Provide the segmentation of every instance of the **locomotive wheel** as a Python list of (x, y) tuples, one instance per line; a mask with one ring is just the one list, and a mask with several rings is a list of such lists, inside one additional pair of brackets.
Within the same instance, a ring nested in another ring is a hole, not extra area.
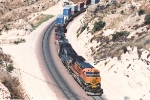
[(86, 87), (84, 86), (83, 88), (86, 93)]
[(71, 73), (71, 71), (69, 67), (67, 70), (67, 71), (70, 75)]
[(61, 58), (61, 57), (60, 53), (58, 56)]
[(81, 85), (82, 89), (84, 89), (84, 85), (82, 83)]

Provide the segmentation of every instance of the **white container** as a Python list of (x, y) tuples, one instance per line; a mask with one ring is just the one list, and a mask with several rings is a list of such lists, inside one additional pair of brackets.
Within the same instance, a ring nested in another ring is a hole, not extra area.
[(71, 11), (75, 11), (78, 10), (78, 5), (76, 4), (69, 6), (71, 7)]
[(68, 16), (64, 16), (64, 20), (65, 24), (66, 22), (69, 18)]

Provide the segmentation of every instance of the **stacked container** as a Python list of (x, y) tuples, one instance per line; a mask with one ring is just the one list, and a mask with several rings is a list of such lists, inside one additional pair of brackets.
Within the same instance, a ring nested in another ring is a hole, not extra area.
[(96, 4), (100, 2), (100, 0), (91, 0), (91, 4)]
[(68, 20), (71, 15), (71, 7), (65, 7), (63, 10), (64, 20)]
[(86, 0), (82, 1), (84, 2), (84, 8), (87, 8), (89, 4), (90, 5), (91, 4), (91, 0)]
[(78, 6), (79, 5), (75, 4), (70, 6), (71, 8), (71, 14), (73, 15), (78, 12)]
[(84, 7), (84, 2), (78, 2), (78, 11), (81, 11)]
[(57, 25), (63, 25), (64, 23), (64, 16), (61, 14), (60, 13), (57, 17), (56, 22)]

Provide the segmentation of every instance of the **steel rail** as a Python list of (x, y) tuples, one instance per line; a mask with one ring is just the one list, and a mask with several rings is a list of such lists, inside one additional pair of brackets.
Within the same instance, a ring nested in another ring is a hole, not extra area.
[(99, 96), (92, 96), (94, 100), (103, 100), (103, 98)]
[(55, 21), (47, 28), (47, 29), (44, 34), (42, 41), (42, 53), (46, 64), (50, 73), (55, 81), (59, 88), (63, 93), (66, 98), (66, 99), (71, 100), (79, 100), (78, 96), (75, 94), (63, 78), (57, 68), (52, 58), (51, 53), (51, 49), (50, 51), (49, 46), (52, 44), (49, 44), (49, 42), (52, 31), (54, 27)]

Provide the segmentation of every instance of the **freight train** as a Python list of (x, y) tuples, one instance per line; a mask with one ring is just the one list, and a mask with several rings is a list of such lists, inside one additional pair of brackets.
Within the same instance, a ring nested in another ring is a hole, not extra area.
[(86, 90), (87, 95), (97, 95), (101, 96), (103, 94), (103, 90), (101, 87), (101, 79), (99, 70), (98, 70), (92, 66), (92, 65), (85, 61), (85, 59), (81, 56), (78, 55), (74, 50), (71, 45), (65, 37), (66, 29), (67, 24), (72, 20), (73, 20), (73, 18), (77, 16), (81, 13), (85, 11), (87, 7), (91, 4), (95, 4), (99, 2), (99, 0), (86, 0), (82, 2), (78, 2), (77, 4), (66, 6), (68, 7), (64, 7), (63, 12), (63, 14), (59, 14), (57, 17), (55, 25), (55, 43), (57, 47), (57, 51), (60, 58), (62, 62), (66, 68), (67, 70), (72, 76), (79, 84), (84, 90), (85, 92)]

